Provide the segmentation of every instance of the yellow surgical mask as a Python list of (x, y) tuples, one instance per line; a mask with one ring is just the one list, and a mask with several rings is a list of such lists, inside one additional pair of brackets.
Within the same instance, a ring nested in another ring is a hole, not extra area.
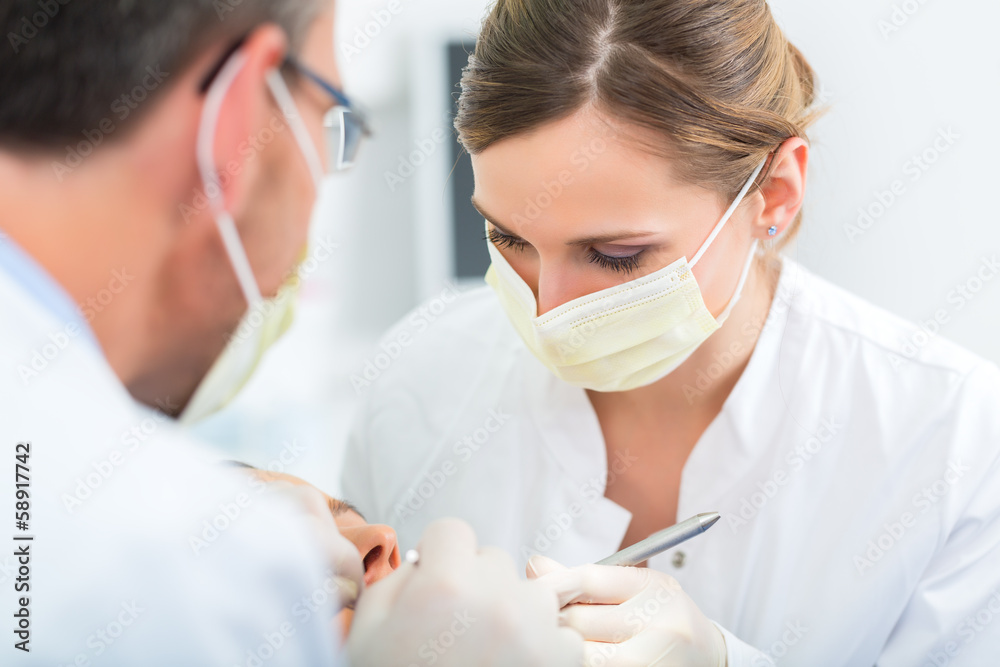
[(764, 167), (766, 159), (758, 167), (690, 263), (683, 257), (664, 268), (626, 283), (575, 299), (539, 316), (534, 293), (489, 240), (488, 247), (492, 262), (486, 277), (515, 328), (533, 354), (559, 378), (575, 386), (603, 392), (625, 391), (650, 384), (664, 377), (679, 366), (713, 333), (720, 328), (739, 299), (755, 255), (757, 241), (753, 242), (734, 293), (723, 312), (716, 319), (707, 308), (692, 269), (732, 215)]

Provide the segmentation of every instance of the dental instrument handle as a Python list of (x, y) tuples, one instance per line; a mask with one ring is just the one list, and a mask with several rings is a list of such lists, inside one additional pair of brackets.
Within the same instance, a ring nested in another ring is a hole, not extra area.
[(704, 532), (718, 521), (722, 517), (717, 511), (699, 514), (668, 528), (657, 532), (643, 540), (597, 562), (598, 565), (624, 566), (635, 566), (662, 552)]
[[(634, 566), (705, 531), (717, 522), (722, 516), (716, 512), (699, 514), (682, 522), (653, 534), (645, 539), (597, 562), (598, 565), (624, 566)], [(406, 552), (403, 561), (415, 565), (419, 564), (419, 552), (413, 548)]]

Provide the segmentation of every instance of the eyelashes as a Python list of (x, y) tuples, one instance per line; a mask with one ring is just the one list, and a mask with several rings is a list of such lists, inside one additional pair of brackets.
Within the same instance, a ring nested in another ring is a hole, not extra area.
[(590, 262), (609, 270), (627, 275), (638, 269), (639, 265), (639, 258), (645, 252), (641, 250), (633, 255), (622, 257), (612, 257), (599, 252), (594, 249), (590, 249), (588, 253), (588, 258)]
[(521, 239), (504, 234), (495, 228), (491, 228), (483, 239), (493, 243), (498, 249), (511, 248), (517, 251), (523, 250), (528, 244)]
[[(640, 259), (646, 249), (641, 250), (630, 256), (620, 257), (609, 256), (599, 252), (591, 247), (588, 251), (588, 261), (606, 270), (627, 275), (639, 269)], [(522, 239), (504, 234), (495, 228), (491, 228), (483, 238), (493, 243), (496, 248), (500, 249), (509, 248), (517, 252), (523, 251), (529, 244)]]

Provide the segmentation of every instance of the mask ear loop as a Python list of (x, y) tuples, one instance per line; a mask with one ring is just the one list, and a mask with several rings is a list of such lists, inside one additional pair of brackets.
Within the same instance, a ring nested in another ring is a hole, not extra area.
[(207, 92), (197, 139), (196, 155), (206, 195), (227, 253), (249, 308), (253, 308), (262, 303), (263, 299), (232, 216), (225, 208), (225, 203), (215, 164), (214, 153), (214, 141), (221, 108), (229, 89), (248, 59), (241, 51), (237, 51), (228, 60)]
[(724, 215), (688, 265), (692, 268), (695, 266), (740, 204), (747, 193), (754, 183), (767, 162), (768, 156), (759, 164), (741, 190), (739, 194), (727, 210)]
[(267, 80), (270, 90), (290, 127), (303, 155), (312, 176), (317, 195), (319, 194), (325, 171), (321, 159), (291, 94), (283, 78), (278, 70), (273, 69), (266, 73)]
[(755, 258), (758, 245), (758, 241), (754, 239), (750, 252), (746, 261), (734, 293), (729, 302), (722, 312), (715, 319), (720, 323), (726, 320), (740, 298), (754, 258)]
[[(690, 264), (691, 268), (696, 264), (737, 208), (765, 166), (770, 155), (768, 155), (757, 167), (742, 189), (737, 197), (727, 210), (720, 222), (715, 227)], [(720, 323), (726, 320), (740, 298), (759, 243), (754, 239), (737, 285), (732, 296), (724, 309), (715, 319)]]

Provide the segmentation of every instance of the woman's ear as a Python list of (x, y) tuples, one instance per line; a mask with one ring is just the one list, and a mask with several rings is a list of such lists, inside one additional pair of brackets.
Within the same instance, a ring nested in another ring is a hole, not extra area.
[[(785, 141), (773, 157), (767, 180), (760, 186), (764, 199), (764, 209), (753, 222), (753, 238), (765, 239), (780, 235), (789, 227), (802, 207), (804, 197), (809, 153), (809, 146), (801, 137), (794, 137)], [(768, 234), (772, 226), (775, 230), (775, 234)]]

